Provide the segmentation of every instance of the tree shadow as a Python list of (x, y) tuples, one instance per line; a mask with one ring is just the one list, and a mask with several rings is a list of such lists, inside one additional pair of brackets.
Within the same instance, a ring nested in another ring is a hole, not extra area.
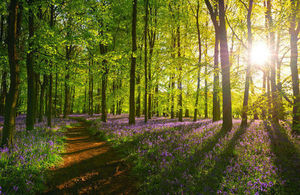
[[(200, 178), (197, 182), (197, 191), (201, 192), (205, 194), (215, 194), (219, 188), (223, 178), (224, 172), (227, 168), (227, 167), (230, 163), (230, 159), (235, 159), (238, 157), (235, 153), (235, 147), (238, 143), (239, 139), (246, 133), (247, 127), (239, 127), (233, 136), (228, 143), (226, 147), (221, 154), (217, 156), (215, 163), (215, 164), (210, 170), (207, 174)], [(210, 148), (206, 148), (211, 150), (214, 146), (210, 146)], [(223, 137), (225, 136), (224, 133), (226, 134), (226, 132), (222, 132)]]
[(280, 125), (268, 124), (268, 122), (264, 120), (264, 125), (267, 130), (269, 137), (271, 141), (271, 152), (275, 154), (275, 158), (274, 162), (276, 166), (279, 170), (279, 177), (284, 180), (284, 185), (280, 186), (281, 187), (274, 185), (274, 189), (279, 188), (280, 193), (289, 194), (300, 194), (300, 153), (294, 144), (290, 140), (284, 130)]

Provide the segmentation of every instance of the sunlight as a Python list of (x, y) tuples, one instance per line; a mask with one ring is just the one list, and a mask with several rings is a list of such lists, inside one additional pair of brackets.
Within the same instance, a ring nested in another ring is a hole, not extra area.
[(264, 65), (267, 61), (270, 55), (269, 49), (266, 44), (265, 42), (257, 42), (253, 44), (251, 55), (251, 60), (254, 65)]

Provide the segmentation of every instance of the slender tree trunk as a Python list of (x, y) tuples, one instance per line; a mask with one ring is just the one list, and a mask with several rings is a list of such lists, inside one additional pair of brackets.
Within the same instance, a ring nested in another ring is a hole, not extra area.
[(277, 39), (275, 55), (276, 56), (277, 72), (277, 79), (278, 97), (278, 106), (279, 118), (280, 120), (284, 120), (284, 109), (282, 99), (282, 94), (280, 92), (282, 91), (281, 74), (281, 62), (279, 58), (281, 35), (280, 30), (278, 30), (277, 33)]
[(87, 109), (86, 108), (87, 94), (87, 89), (86, 88), (87, 82), (86, 80), (85, 89), (84, 96), (84, 100), (83, 113), (86, 113)]
[(74, 112), (75, 97), (76, 90), (75, 92), (76, 89), (74, 85), (71, 90), (71, 96), (72, 94), (71, 102), (71, 106), (70, 113), (73, 114)]
[[(52, 69), (51, 72), (49, 76), (49, 89), (48, 96), (49, 94), (48, 101), (48, 105), (47, 122), (47, 126), (51, 128), (52, 126), (52, 92), (53, 82)], [(54, 5), (51, 5), (50, 12), (51, 12), (50, 21), (50, 27), (53, 28), (54, 26), (54, 13), (55, 15)], [(52, 60), (50, 63), (50, 67), (52, 68)]]
[(144, 0), (145, 4), (145, 18), (144, 35), (144, 40), (145, 38), (144, 46), (145, 44), (144, 53), (144, 58), (145, 68), (144, 66), (145, 74), (145, 86), (144, 103), (144, 107), (145, 123), (147, 123), (148, 117), (147, 99), (148, 97), (148, 75), (147, 60), (147, 52), (148, 54), (147, 47), (147, 42), (148, 24), (148, 0)]
[(290, 42), (291, 50), (290, 65), (292, 77), (293, 93), (294, 98), (293, 111), (293, 124), (292, 126), (293, 132), (299, 134), (300, 132), (300, 126), (299, 128), (300, 120), (300, 104), (299, 83), (299, 77), (297, 64), (298, 56), (298, 48), (297, 46), (298, 36), (300, 29), (300, 23), (298, 20), (298, 26), (296, 29), (296, 17), (299, 12), (299, 6), (300, 2), (295, 0), (290, 0), (291, 2), (292, 11), (290, 23)]
[[(175, 90), (174, 92), (175, 86), (175, 73), (171, 73), (171, 119), (174, 119), (175, 117), (174, 110), (175, 104), (174, 106), (175, 102), (174, 103), (175, 96), (174, 98), (175, 94)], [(174, 30), (172, 33), (172, 47), (173, 51), (171, 55), (171, 56), (175, 61), (175, 54), (176, 42), (176, 38)]]
[(156, 116), (159, 117), (159, 103), (158, 99), (159, 93), (159, 89), (158, 80), (156, 85), (155, 92), (155, 98), (156, 112)]
[(138, 86), (138, 94), (137, 99), (136, 112), (136, 116), (139, 117), (141, 116), (141, 85), (140, 87), (141, 83), (141, 78), (139, 73), (137, 77), (137, 82), (136, 82)]
[(8, 53), (10, 69), (10, 87), (9, 92), (6, 99), (5, 106), (5, 115), (3, 131), (2, 140), (1, 146), (5, 146), (12, 147), (14, 143), (15, 123), (16, 111), (16, 107), (19, 89), (20, 79), (19, 75), (20, 73), (20, 68), (18, 60), (18, 56), (17, 45), (18, 40), (17, 25), (20, 19), (18, 14), (19, 8), (19, 0), (11, 0), (9, 5), (8, 30)]
[(271, 52), (270, 61), (270, 65), (271, 73), (270, 78), (271, 82), (272, 102), (273, 107), (272, 110), (272, 120), (274, 124), (279, 125), (278, 106), (278, 97), (276, 85), (276, 73), (275, 56), (275, 52), (274, 50), (275, 46), (274, 42), (275, 38), (275, 33), (273, 29), (273, 20), (271, 15), (271, 11), (272, 7), (271, 0), (267, 0), (267, 18), (269, 30), (270, 42), (270, 54)]
[(136, 32), (137, 14), (137, 0), (133, 0), (132, 22), (132, 53), (131, 60), (130, 79), (130, 100), (129, 105), (130, 103), (129, 110), (129, 124), (135, 124), (135, 78), (136, 60), (135, 53), (137, 49), (136, 38)]
[(3, 116), (4, 116), (5, 112), (4, 113), (5, 107), (5, 101), (7, 93), (7, 83), (6, 79), (7, 77), (7, 73), (4, 69), (4, 71), (2, 71), (2, 75), (1, 88), (0, 103), (0, 115)]
[[(104, 60), (102, 62), (103, 67), (103, 71), (104, 71), (102, 75), (102, 100), (101, 105), (102, 111), (101, 120), (104, 122), (108, 121), (107, 120), (107, 116), (106, 99), (106, 95), (107, 83), (108, 71), (107, 62), (108, 61)], [(106, 52), (106, 48), (103, 46), (99, 46), (103, 48), (101, 50), (102, 52), (100, 53), (105, 54)]]
[(215, 39), (214, 58), (214, 74), (213, 93), (213, 121), (217, 121), (220, 120), (220, 108), (219, 89), (219, 66), (218, 68), (219, 60), (219, 42), (220, 36), (219, 23), (217, 19), (218, 13), (218, 12), (217, 4), (216, 3), (213, 8), (212, 5), (210, 2), (210, 0), (205, 0), (205, 3), (209, 11), (215, 30)]
[(58, 94), (58, 77), (57, 66), (56, 64), (56, 68), (55, 81), (55, 90), (54, 105), (54, 116), (56, 117), (58, 116), (57, 112), (57, 108)]
[[(204, 52), (205, 58), (205, 95), (204, 93), (205, 98), (204, 102), (205, 106), (205, 112), (204, 110), (205, 115), (205, 118), (208, 118), (208, 78), (207, 80), (208, 74), (208, 67), (207, 56), (208, 50), (207, 41), (207, 37), (205, 40), (205, 52), (204, 50), (205, 54)], [(206, 24), (206, 28), (208, 25), (208, 21)]]
[[(182, 89), (182, 64), (180, 61), (179, 70), (179, 75), (178, 84), (179, 94), (178, 98), (179, 114), (178, 118), (181, 123), (183, 120), (183, 103), (182, 92), (183, 94)], [(179, 61), (181, 57), (181, 53), (180, 46), (181, 48), (180, 41), (180, 26), (178, 26), (177, 29), (177, 43), (178, 51), (178, 55)]]
[(220, 28), (220, 48), (221, 60), (222, 80), (223, 101), (223, 123), (222, 128), (226, 130), (231, 130), (232, 128), (232, 117), (231, 98), (230, 77), (230, 66), (228, 49), (227, 38), (226, 26), (225, 17), (225, 9), (224, 0), (219, 0), (219, 8)]
[(71, 46), (66, 46), (66, 55), (67, 63), (65, 69), (66, 70), (65, 77), (65, 96), (64, 109), (64, 113), (63, 117), (66, 118), (70, 113), (70, 83), (69, 84), (70, 80), (69, 65), (71, 56), (71, 52), (72, 46), (70, 45)]
[(117, 81), (113, 80), (113, 99), (112, 110), (111, 112), (114, 116), (116, 113), (116, 82)]
[[(5, 99), (5, 98), (7, 94), (7, 84), (6, 79), (7, 75), (7, 71), (4, 69), (2, 72), (1, 88), (0, 101), (0, 115), (3, 116), (4, 116)], [(4, 17), (5, 16), (1, 15), (1, 22), (0, 26), (1, 24), (0, 31), (0, 45), (4, 44), (3, 43), (4, 31)]]
[(45, 94), (46, 87), (48, 84), (48, 79), (46, 75), (44, 75), (43, 78), (43, 83), (41, 85), (40, 99), (39, 110), (39, 114), (38, 121), (41, 122), (43, 121), (43, 117), (45, 112), (44, 109), (45, 111), (44, 107), (45, 109), (45, 102), (44, 104)]
[[(35, 83), (34, 60), (33, 57), (34, 52), (32, 51), (33, 41), (32, 39), (34, 35), (34, 16), (32, 8), (30, 7), (29, 10), (28, 25), (29, 33), (28, 42), (30, 50), (30, 51), (27, 55), (26, 65), (27, 67), (27, 80), (28, 84), (27, 97), (27, 104), (26, 125), (26, 129), (28, 130), (32, 130), (34, 129), (35, 119), (36, 93), (35, 95), (36, 90)], [(31, 6), (34, 1), (30, 0), (29, 2), (29, 6)]]
[(248, 41), (248, 56), (247, 63), (246, 76), (245, 87), (243, 104), (242, 117), (242, 121), (241, 125), (242, 127), (246, 127), (247, 125), (247, 117), (248, 107), (249, 89), (250, 85), (251, 61), (252, 43), (252, 36), (251, 17), (253, 5), (253, 0), (249, 0), (249, 4), (247, 18), (247, 23)]
[(91, 65), (93, 65), (93, 60), (91, 60), (91, 62), (89, 64), (89, 107), (88, 112), (91, 117), (93, 114), (93, 74), (91, 70)]
[(199, 18), (200, 5), (199, 1), (197, 1), (196, 20), (197, 31), (198, 43), (198, 51), (199, 55), (198, 60), (198, 67), (197, 80), (197, 84), (196, 99), (194, 113), (194, 121), (197, 121), (198, 110), (198, 106), (200, 90), (200, 81), (201, 65), (201, 61), (202, 49), (200, 29)]
[(214, 73), (213, 90), (213, 121), (217, 121), (220, 120), (220, 108), (219, 87), (220, 87), (219, 80), (219, 35), (218, 28), (215, 33), (215, 41), (214, 58)]

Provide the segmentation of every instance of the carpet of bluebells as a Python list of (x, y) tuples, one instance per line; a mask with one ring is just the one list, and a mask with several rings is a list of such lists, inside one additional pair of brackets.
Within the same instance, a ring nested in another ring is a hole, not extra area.
[(133, 159), (134, 171), (140, 179), (141, 183), (140, 190), (142, 194), (254, 194), (300, 194), (300, 169), (299, 152), (294, 146), (294, 142), (289, 125), (285, 122), (281, 122), (282, 128), (276, 132), (271, 125), (261, 121), (252, 121), (248, 128), (240, 129), (240, 120), (233, 120), (233, 127), (231, 131), (227, 132), (222, 129), (222, 121), (214, 122), (208, 119), (204, 119), (193, 122), (189, 119), (179, 122), (175, 120), (158, 117), (151, 119), (146, 125), (142, 118), (137, 118), (135, 125), (129, 126), (127, 116), (111, 116), (106, 124), (96, 118), (89, 118), (91, 125), (91, 132), (109, 141), (115, 146), (123, 150)]
[[(33, 194), (44, 189), (46, 180), (46, 170), (50, 167), (60, 162), (62, 158), (59, 153), (63, 151), (64, 145), (63, 128), (75, 122), (74, 120), (66, 119), (60, 119), (58, 118), (53, 120), (54, 128), (50, 129), (46, 127), (46, 121), (41, 122), (36, 124), (34, 131), (25, 131), (25, 125), (26, 115), (19, 115), (16, 120), (16, 129), (15, 142), (13, 148), (9, 149), (6, 147), (0, 149), (0, 194)], [(3, 118), (1, 118), (0, 123), (3, 124)]]

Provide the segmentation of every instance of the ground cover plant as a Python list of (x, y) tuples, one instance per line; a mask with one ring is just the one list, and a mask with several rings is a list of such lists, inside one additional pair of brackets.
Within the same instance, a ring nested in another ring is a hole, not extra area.
[(60, 154), (64, 149), (64, 138), (63, 133), (65, 127), (70, 125), (75, 122), (74, 120), (64, 119), (55, 119), (54, 122), (55, 126), (52, 128), (46, 128), (45, 122), (37, 123), (34, 130), (30, 131), (25, 130), (24, 122), (25, 116), (21, 116), (17, 117), (16, 126), (17, 131), (15, 144), (12, 148), (4, 147), (0, 149), (0, 182), (1, 190), (0, 194), (33, 194), (41, 191), (45, 188), (46, 176), (47, 178), (46, 172), (49, 168), (56, 165), (61, 162), (62, 158)]
[[(121, 117), (116, 119), (112, 118), (106, 123), (93, 119), (91, 128), (93, 133), (108, 140), (117, 147), (121, 148), (133, 157), (135, 173), (141, 178), (142, 184), (140, 187), (141, 193), (150, 194), (194, 194), (201, 193), (208, 194), (213, 193), (226, 194), (258, 194), (271, 193), (288, 194), (286, 193), (296, 194), (300, 183), (300, 176), (287, 177), (283, 175), (286, 171), (294, 171), (293, 168), (297, 167), (295, 159), (299, 160), (299, 151), (293, 150), (293, 158), (286, 159), (278, 157), (279, 153), (285, 153), (286, 151), (275, 152), (273, 142), (276, 138), (269, 135), (271, 130), (266, 127), (264, 122), (258, 120), (251, 122), (250, 126), (244, 129), (240, 127), (241, 120), (234, 120), (232, 130), (228, 132), (221, 129), (222, 121), (214, 122), (206, 119), (200, 120), (195, 123), (188, 119), (181, 123), (170, 119), (162, 118), (154, 118), (146, 124), (141, 119), (137, 119), (137, 123), (133, 126), (127, 125), (127, 118)], [(289, 125), (283, 122), (281, 132), (292, 140), (296, 140), (291, 135)], [(290, 163), (294, 164), (284, 170), (279, 166), (278, 162)], [(280, 144), (288, 144), (284, 142)]]

